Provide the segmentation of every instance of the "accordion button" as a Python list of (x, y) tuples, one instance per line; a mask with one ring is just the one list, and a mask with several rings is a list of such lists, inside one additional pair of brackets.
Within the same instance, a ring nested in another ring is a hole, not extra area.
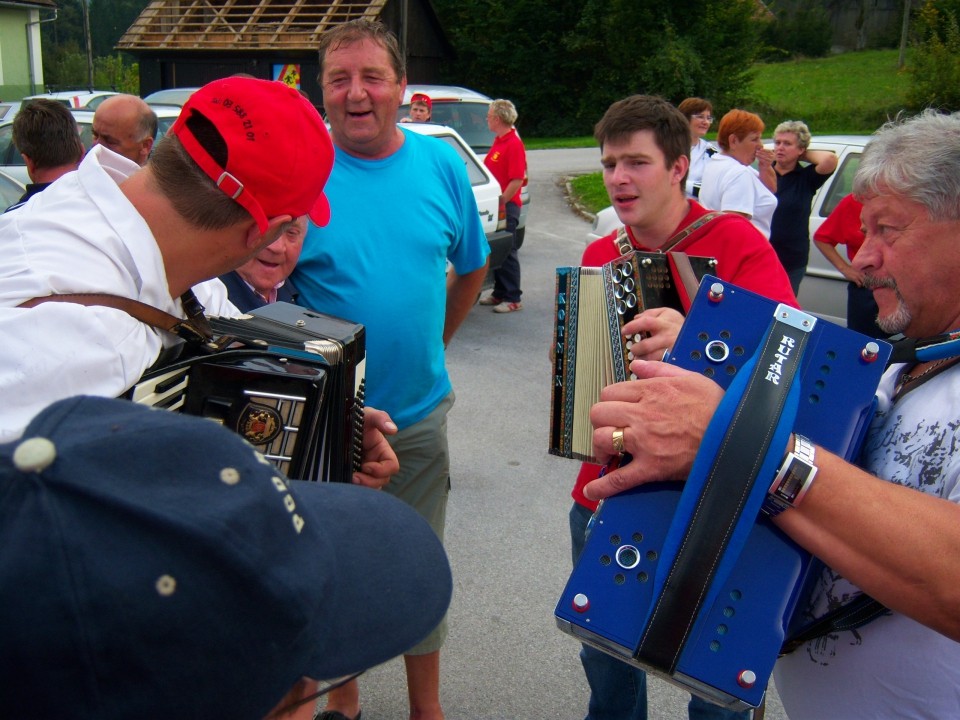
[(573, 609), (577, 612), (585, 612), (590, 608), (590, 603), (588, 598), (584, 593), (579, 593), (574, 596), (572, 603)]
[(875, 342), (868, 342), (861, 352), (861, 356), (864, 361), (870, 363), (874, 362), (879, 357), (879, 345)]
[(13, 463), (18, 470), (25, 472), (41, 472), (54, 462), (57, 454), (55, 445), (49, 439), (37, 437), (25, 440), (18, 445), (13, 454)]
[(750, 670), (742, 670), (738, 676), (737, 681), (740, 686), (747, 689), (751, 688), (755, 685), (757, 678), (755, 673)]

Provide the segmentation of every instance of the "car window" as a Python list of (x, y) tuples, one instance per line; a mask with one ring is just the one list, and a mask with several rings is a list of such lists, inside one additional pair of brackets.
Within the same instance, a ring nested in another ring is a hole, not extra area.
[(4, 174), (0, 173), (0, 213), (4, 209), (18, 202), (24, 191), (15, 181)]
[(25, 164), (12, 139), (12, 124), (6, 124), (0, 128), (0, 165), (6, 166), (9, 165), (23, 165)]
[(483, 169), (454, 136), (447, 134), (438, 134), (431, 136), (452, 146), (464, 163), (466, 168), (469, 180), (472, 186), (483, 185), (490, 181)]
[(828, 194), (821, 203), (819, 213), (820, 217), (825, 218), (835, 209), (841, 199), (852, 192), (853, 181), (861, 160), (861, 153), (849, 153), (842, 161), (840, 166), (835, 173), (835, 177), (828, 190)]
[[(433, 104), (431, 122), (454, 128), (472, 149), (482, 158), (487, 152), (492, 144), (494, 136), (487, 125), (487, 116), (488, 104), (479, 102), (447, 102), (436, 100)], [(398, 115), (398, 120), (408, 116), (410, 104), (401, 105)]]

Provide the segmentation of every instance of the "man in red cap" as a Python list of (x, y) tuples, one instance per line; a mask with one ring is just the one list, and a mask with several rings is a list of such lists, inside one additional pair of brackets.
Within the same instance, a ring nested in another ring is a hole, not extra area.
[(0, 264), (0, 331), (5, 339), (0, 354), (0, 440), (17, 438), (33, 415), (55, 400), (78, 394), (117, 397), (131, 387), (177, 337), (141, 322), (120, 309), (67, 302), (43, 302), (29, 309), (20, 305), (51, 295), (102, 293), (135, 300), (181, 318), (185, 316), (179, 298), (192, 288), (210, 315), (239, 315), (219, 281), (203, 282), (238, 267), (272, 242), (294, 219), (307, 214), (318, 225), (329, 221), (329, 206), (322, 192), (333, 163), (333, 147), (320, 115), (302, 95), (282, 83), (248, 78), (229, 78), (213, 82), (194, 93), (144, 168), (100, 145), (91, 149), (77, 170), (46, 190), (42, 206), (31, 205), (0, 219), (0, 233), (5, 245)]
[(432, 101), (430, 97), (423, 93), (414, 93), (411, 99), (411, 103), (409, 117), (402, 120), (402, 122), (430, 122), (432, 118)]

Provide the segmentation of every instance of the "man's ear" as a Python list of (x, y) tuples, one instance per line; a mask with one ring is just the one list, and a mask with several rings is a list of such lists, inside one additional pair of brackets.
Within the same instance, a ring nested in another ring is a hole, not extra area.
[(679, 183), (686, 175), (688, 171), (690, 162), (688, 155), (680, 155), (673, 166), (673, 178)]
[(33, 180), (34, 175), (36, 168), (36, 164), (30, 157), (25, 154), (21, 153), (21, 156), (25, 164), (27, 169), (27, 173), (31, 180)]
[(268, 219), (268, 226), (265, 232), (261, 233), (256, 222), (252, 220), (247, 230), (245, 244), (248, 250), (254, 253), (271, 244), (275, 241), (282, 231), (284, 226), (293, 220), (293, 217), (289, 215), (283, 215)]

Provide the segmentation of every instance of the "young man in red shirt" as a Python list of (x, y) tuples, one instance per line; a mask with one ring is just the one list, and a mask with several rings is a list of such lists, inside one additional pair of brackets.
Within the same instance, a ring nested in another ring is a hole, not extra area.
[[(674, 238), (710, 213), (696, 201), (687, 198), (683, 190), (690, 161), (690, 130), (687, 118), (667, 102), (657, 97), (637, 95), (613, 103), (595, 127), (595, 136), (600, 145), (604, 183), (632, 250), (658, 252), (670, 247)], [(776, 301), (798, 306), (788, 278), (768, 240), (745, 218), (735, 214), (722, 214), (697, 226), (683, 241), (683, 252), (717, 259), (714, 275)], [(591, 690), (588, 719), (642, 720), (646, 718), (646, 673), (585, 645), (580, 656)], [(652, 308), (640, 314), (622, 327), (624, 336), (645, 335), (631, 347), (634, 358), (658, 361), (674, 343), (684, 318), (679, 312), (668, 308)], [(582, 487), (597, 477), (601, 466), (583, 463), (572, 494), (574, 502), (569, 516), (574, 563), (583, 549), (586, 526), (598, 503), (585, 498)], [(619, 230), (588, 245), (581, 260), (583, 266), (599, 266), (620, 257)], [(694, 695), (688, 708), (691, 720), (747, 718), (747, 713), (738, 713), (712, 705)]]

